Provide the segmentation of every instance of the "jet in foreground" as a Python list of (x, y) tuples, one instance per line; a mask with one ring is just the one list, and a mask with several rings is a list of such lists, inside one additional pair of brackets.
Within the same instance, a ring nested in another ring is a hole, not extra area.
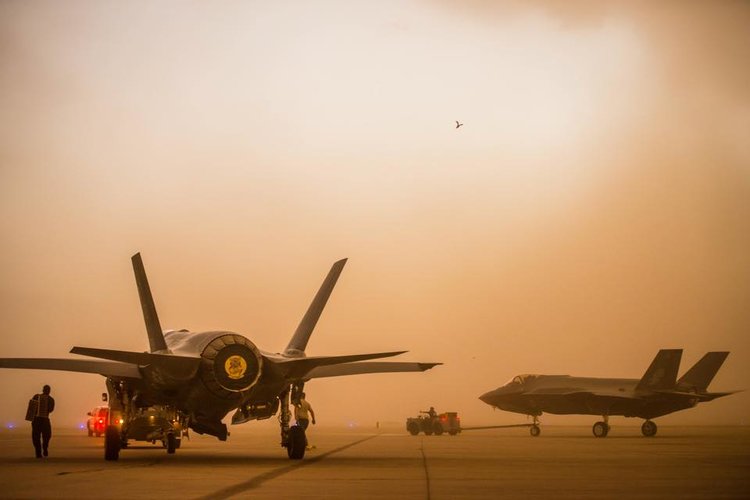
[(290, 426), (291, 415), (289, 404), (298, 402), (305, 382), (314, 378), (384, 372), (423, 372), (441, 363), (391, 362), (364, 362), (360, 361), (395, 356), (407, 351), (335, 356), (306, 356), (305, 351), (309, 338), (347, 260), (334, 263), (283, 353), (271, 353), (259, 350), (248, 338), (230, 331), (191, 332), (187, 330), (162, 331), (140, 254), (135, 254), (132, 261), (150, 346), (149, 352), (135, 352), (76, 346), (69, 352), (97, 359), (0, 358), (0, 368), (46, 369), (96, 373), (106, 377), (109, 420), (105, 433), (105, 460), (117, 460), (121, 449), (127, 446), (129, 440), (162, 441), (169, 453), (174, 453), (187, 429), (215, 436), (222, 441), (228, 437), (227, 427), (221, 420), (233, 409), (232, 424), (269, 418), (280, 411), (281, 445), (286, 448), (290, 459), (303, 459), (306, 441), (302, 427)]
[(683, 349), (661, 349), (641, 379), (594, 378), (574, 377), (567, 375), (519, 375), (499, 388), (481, 395), (479, 399), (492, 406), (503, 410), (532, 416), (534, 420), (529, 430), (532, 436), (537, 436), (541, 433), (538, 418), (542, 413), (602, 415), (603, 420), (593, 424), (593, 434), (597, 437), (606, 437), (610, 429), (608, 418), (613, 415), (646, 419), (641, 428), (643, 436), (655, 436), (658, 427), (651, 419), (695, 406), (700, 402), (706, 402), (738, 391), (709, 393), (706, 389), (730, 352), (709, 352), (680, 378), (676, 380)]

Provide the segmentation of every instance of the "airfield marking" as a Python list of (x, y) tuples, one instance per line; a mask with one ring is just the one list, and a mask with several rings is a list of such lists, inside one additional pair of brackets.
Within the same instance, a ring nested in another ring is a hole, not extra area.
[[(62, 471), (55, 474), (60, 476), (76, 474), (87, 473), (101, 472), (106, 471), (111, 469), (103, 468), (98, 468), (94, 469), (88, 469), (73, 471)], [(127, 465), (119, 468), (125, 469), (129, 468), (150, 467), (161, 463), (161, 460), (157, 460), (145, 464), (141, 464)]]
[(259, 487), (265, 482), (276, 478), (297, 469), (322, 460), (329, 456), (379, 436), (380, 435), (376, 434), (358, 440), (329, 451), (323, 454), (304, 460), (261, 474), (246, 481), (217, 491), (199, 498), (199, 500), (222, 500)]
[(423, 466), (425, 474), (426, 486), (427, 500), (431, 500), (431, 486), (429, 472), (427, 463), (427, 459), (424, 450), (424, 438), (422, 438), (420, 445), (420, 451), (422, 456), (423, 462)]

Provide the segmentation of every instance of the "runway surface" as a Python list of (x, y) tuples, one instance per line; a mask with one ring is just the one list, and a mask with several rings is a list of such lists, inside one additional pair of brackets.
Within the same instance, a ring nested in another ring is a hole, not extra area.
[(301, 461), (289, 461), (270, 427), (234, 432), (227, 443), (203, 436), (194, 436), (171, 456), (160, 446), (132, 444), (116, 463), (103, 461), (102, 438), (90, 438), (78, 430), (55, 430), (48, 459), (35, 459), (27, 428), (0, 432), (0, 498), (174, 498), (197, 499), (252, 498), (310, 498), (341, 499), (364, 498), (452, 499), (461, 498), (682, 498), (750, 498), (750, 427), (660, 427), (656, 438), (643, 438), (638, 427), (615, 427), (606, 439), (593, 438), (590, 427), (547, 427), (537, 439), (529, 436), (526, 428), (465, 432), (458, 436), (410, 436), (399, 428), (362, 430), (313, 428), (309, 438), (316, 447)]

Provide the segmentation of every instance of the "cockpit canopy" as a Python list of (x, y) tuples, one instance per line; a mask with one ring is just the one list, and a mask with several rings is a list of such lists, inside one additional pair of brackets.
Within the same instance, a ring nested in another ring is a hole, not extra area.
[(539, 375), (531, 374), (522, 374), (515, 376), (504, 385), (507, 386), (520, 386), (525, 385), (529, 381), (537, 378)]

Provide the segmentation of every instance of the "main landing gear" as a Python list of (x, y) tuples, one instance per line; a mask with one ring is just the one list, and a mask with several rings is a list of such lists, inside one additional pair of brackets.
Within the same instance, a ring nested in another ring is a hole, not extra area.
[(657, 432), (657, 426), (654, 422), (650, 420), (646, 420), (642, 425), (641, 430), (642, 434), (647, 437), (653, 437)]
[(598, 438), (602, 438), (607, 436), (610, 429), (608, 422), (608, 415), (603, 415), (603, 420), (595, 423), (592, 428), (593, 435)]
[(291, 416), (291, 412), (289, 408), (290, 390), (292, 402), (299, 401), (299, 397), (302, 391), (303, 384), (295, 384), (295, 385), (285, 388), (279, 396), (280, 406), (279, 420), (281, 432), (281, 446), (287, 448), (288, 456), (290, 459), (299, 460), (303, 458), (306, 450), (307, 442), (305, 431), (302, 427), (295, 425), (290, 427)]

